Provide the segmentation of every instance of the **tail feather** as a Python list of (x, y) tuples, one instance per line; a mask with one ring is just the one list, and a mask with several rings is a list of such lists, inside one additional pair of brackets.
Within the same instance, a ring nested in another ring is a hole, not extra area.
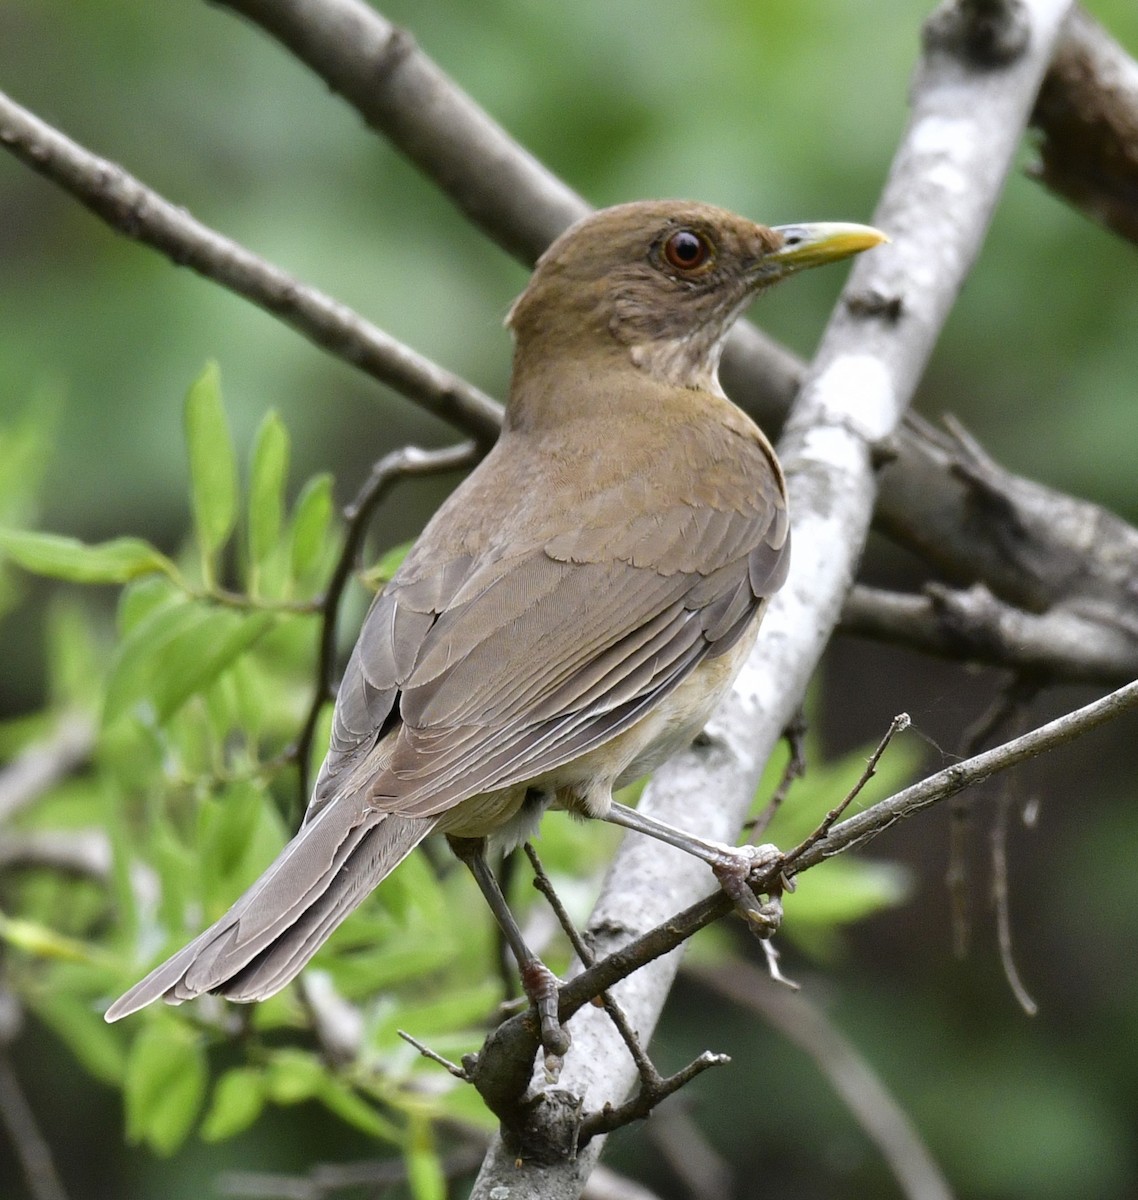
[(305, 824), (272, 865), (218, 921), (113, 1003), (105, 1014), (107, 1021), (117, 1020), (160, 998), (175, 1004), (208, 992), (219, 992), (235, 1000), (245, 1001), (267, 998), (294, 978), (335, 928), (432, 830), (436, 822), (433, 818), (406, 818), (376, 811), (361, 800), (342, 796), (322, 809), (310, 822)]

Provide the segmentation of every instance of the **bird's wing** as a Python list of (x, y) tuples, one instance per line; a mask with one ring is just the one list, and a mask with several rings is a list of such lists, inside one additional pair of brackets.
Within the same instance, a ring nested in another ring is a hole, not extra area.
[[(406, 576), (397, 575), (370, 611), (341, 685), (329, 756), (317, 785), (310, 816), (335, 794), (346, 771), (357, 781), (372, 756), (383, 760), (368, 791), (379, 809), (416, 817), (434, 816), (473, 795), (526, 781), (572, 760), (630, 727), (705, 659), (729, 650), (785, 575), (788, 547), (786, 513), (777, 476), (763, 464), (746, 494), (734, 489), (732, 508), (683, 498), (634, 518), (620, 484), (593, 494), (572, 530), (525, 540), (503, 539), (497, 550), (471, 555), (421, 555)], [(388, 731), (392, 736), (378, 757), (373, 749)]]

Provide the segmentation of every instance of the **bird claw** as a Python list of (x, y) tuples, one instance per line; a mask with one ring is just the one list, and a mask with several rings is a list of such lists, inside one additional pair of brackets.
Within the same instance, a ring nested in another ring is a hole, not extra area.
[(544, 1068), (547, 1081), (553, 1083), (558, 1080), (565, 1056), (571, 1044), (571, 1037), (560, 1021), (558, 1013), (560, 980), (538, 959), (526, 965), (522, 972), (523, 987), (537, 1014), (544, 1057)]
[(769, 873), (770, 868), (782, 855), (774, 845), (749, 845), (740, 847), (725, 847), (721, 858), (712, 864), (712, 869), (724, 891), (734, 903), (736, 909), (756, 935), (763, 939), (772, 937), (781, 923), (782, 913), (781, 898), (775, 893), (762, 900), (756, 895), (751, 883), (752, 878)]

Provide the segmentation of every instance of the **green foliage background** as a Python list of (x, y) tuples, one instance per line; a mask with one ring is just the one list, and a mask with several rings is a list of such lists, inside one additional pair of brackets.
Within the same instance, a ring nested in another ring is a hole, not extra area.
[[(199, 589), (211, 584), (210, 554), (242, 519), (249, 479), (278, 477), (287, 428), (292, 465), (279, 516), (269, 484), (240, 535), (248, 586), (279, 599), (286, 551), (307, 480), (331, 471), (336, 502), (348, 500), (374, 457), (411, 439), (439, 445), (449, 432), (238, 300), (118, 237), (10, 158), (0, 160), (0, 524), (55, 530), (87, 541), (143, 537)], [(940, 815), (898, 832), (878, 853), (911, 862), (917, 889), (909, 905), (845, 934), (825, 925), (791, 963), (906, 1103), (962, 1197), (1110, 1197), (1138, 1189), (1138, 986), (1131, 952), (1138, 906), (1130, 863), (1135, 823), (1125, 730), (1026, 776), (1046, 797), (1042, 830), (1013, 840), (1015, 918), (1021, 965), (1043, 1008), (1034, 1022), (1016, 1012), (993, 961), (983, 865), (977, 856), (977, 949), (969, 963), (953, 963), (942, 887), (947, 823)], [(76, 1196), (202, 1195), (221, 1165), (299, 1170), (320, 1159), (375, 1155), (375, 1121), (396, 1118), (408, 1161), (428, 1161), (422, 1112), (406, 1098), (329, 1080), (287, 1036), (299, 1019), (287, 1000), (262, 1008), (252, 1061), (167, 1016), (96, 1041), (93, 1003), (128, 981), (144, 922), (180, 924), (186, 899), (165, 891), (160, 921), (134, 912), (122, 867), (137, 853), (175, 880), (204, 844), (229, 848), (199, 896), (218, 906), (286, 834), (289, 780), (265, 777), (258, 766), (284, 745), (302, 712), (312, 623), (273, 616), (250, 644), (251, 695), (225, 680), (207, 703), (179, 710), (174, 737), (192, 773), (209, 770), (223, 730), (247, 731), (247, 770), (225, 781), (226, 795), (174, 777), (159, 795), (137, 742), (109, 747), (99, 770), (149, 780), (126, 809), (108, 792), (103, 815), (120, 855), (113, 895), (39, 878), (0, 881), (1, 906), (55, 919), (8, 931), (4, 965), (30, 997), (45, 951), (52, 970), (16, 1062)], [(114, 0), (9, 0), (0, 10), (0, 87), (88, 147), (117, 161), (203, 220), (358, 309), (416, 348), (501, 396), (510, 357), (501, 317), (526, 276), (307, 73), (250, 26), (198, 0), (143, 5)], [(727, 0), (556, 4), (403, 0), (383, 8), (517, 138), (597, 205), (648, 195), (694, 195), (770, 221), (868, 219), (901, 126), (925, 3)], [(1138, 518), (1133, 480), (1138, 261), (1134, 253), (1016, 174), (921, 390), (921, 411), (956, 413), (1007, 466)], [(718, 1007), (710, 1035), (707, 993), (681, 984), (658, 1044), (666, 1066), (709, 1045), (736, 1058), (693, 1090), (694, 1113), (756, 1195), (892, 1195), (876, 1156), (811, 1069), (753, 1018)], [(0, 754), (38, 732), (44, 705), (92, 704), (107, 667), (113, 624), (126, 634), (177, 598), (164, 575), (133, 582), (126, 604), (110, 589), (53, 588), (6, 567), (0, 574), (0, 715), (8, 717)], [(369, 1034), (401, 1071), (419, 1070), (391, 1036), (407, 1005), (419, 1034), (444, 1040), (485, 1010), (488, 931), (456, 931), (454, 966), (415, 960), (416, 933), (472, 908), (461, 876), (436, 879), (421, 861), (346, 933), (343, 948), (387, 963), (394, 998)], [(946, 753), (984, 702), (992, 681), (873, 648), (839, 647), (827, 667), (821, 731), (831, 754), (872, 739), (902, 707)], [(182, 398), (208, 358), (220, 361), (237, 462), (194, 490), (200, 553), (191, 546)], [(754, 316), (799, 352), (810, 353), (842, 277), (820, 271), (762, 301)], [(191, 1138), (171, 1161), (139, 1148), (114, 1154), (124, 1122), (119, 1089), (128, 1073), (126, 1127), (158, 1150), (180, 1141), (179, 1117), (209, 1095), (206, 1133), (221, 1136), (254, 1117), (248, 1096), (271, 1101), (269, 1119), (218, 1149)], [(448, 484), (411, 484), (379, 513), (374, 553), (411, 537)], [(668, 1195), (679, 1194), (638, 1135), (614, 1145), (614, 1161)], [(1138, 11), (1129, 0), (1100, 0), (1091, 9), (1131, 50), (1138, 50)], [(581, 831), (558, 828), (541, 847), (564, 872), (582, 872)], [(67, 828), (92, 801), (79, 785), (52, 797), (49, 821)], [(880, 578), (909, 579), (912, 567), (881, 551), (869, 566)], [(170, 845), (151, 842), (157, 808), (174, 813)], [(39, 940), (48, 934), (79, 939), (75, 961)], [(175, 674), (133, 680), (152, 700)], [(206, 1063), (224, 1082), (221, 1100), (206, 1087)], [(353, 953), (332, 964), (349, 990)], [(0, 1194), (21, 1194), (15, 1175), (0, 1175)]]

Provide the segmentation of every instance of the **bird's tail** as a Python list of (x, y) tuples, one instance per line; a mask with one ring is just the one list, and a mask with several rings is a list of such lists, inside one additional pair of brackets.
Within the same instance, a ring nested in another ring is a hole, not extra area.
[(304, 825), (271, 866), (218, 921), (117, 1000), (106, 1010), (106, 1021), (115, 1021), (160, 998), (175, 1004), (211, 991), (237, 1001), (261, 1000), (290, 983), (334, 929), (433, 829), (436, 818), (410, 818), (376, 811), (361, 798), (348, 795), (329, 802)]

